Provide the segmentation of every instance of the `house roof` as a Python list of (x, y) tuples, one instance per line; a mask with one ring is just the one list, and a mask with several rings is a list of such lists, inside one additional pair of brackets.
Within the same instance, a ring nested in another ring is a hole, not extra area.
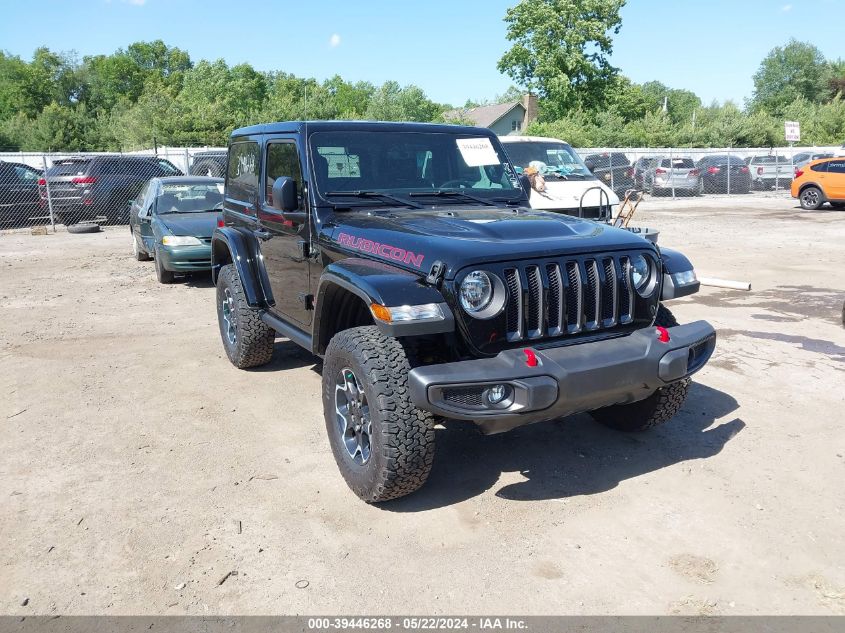
[(510, 102), (486, 106), (481, 106), (469, 109), (459, 109), (450, 111), (445, 114), (446, 118), (453, 117), (469, 118), (476, 125), (480, 127), (489, 127), (504, 117), (517, 107), (524, 108), (519, 101)]

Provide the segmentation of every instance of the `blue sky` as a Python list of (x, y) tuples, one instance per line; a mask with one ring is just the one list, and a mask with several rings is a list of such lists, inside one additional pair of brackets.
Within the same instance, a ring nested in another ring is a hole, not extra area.
[[(0, 49), (29, 59), (34, 49), (42, 44), (59, 51), (74, 50), (82, 55), (112, 52), (134, 41), (159, 39), (188, 51), (193, 60), (224, 58), (230, 65), (246, 61), (259, 70), (281, 70), (322, 80), (337, 73), (348, 80), (368, 80), (378, 84), (387, 79), (420, 85), (432, 99), (461, 106), (467, 98), (486, 99), (506, 90), (511, 82), (496, 70), (496, 63), (508, 46), (503, 15), (517, 0), (313, 0), (306, 2), (259, 0), (40, 0), (36, 3), (5, 2), (0, 29)], [(613, 63), (637, 83), (655, 79), (675, 88), (694, 90), (705, 102), (731, 99), (740, 103), (751, 94), (753, 74), (767, 51), (793, 37), (813, 42), (830, 58), (845, 56), (841, 30), (845, 19), (845, 0), (630, 0), (623, 10), (623, 28), (615, 40)]]

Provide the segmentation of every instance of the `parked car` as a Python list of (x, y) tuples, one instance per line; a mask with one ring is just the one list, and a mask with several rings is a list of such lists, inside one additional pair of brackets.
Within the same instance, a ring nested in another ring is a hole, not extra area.
[(633, 171), (630, 162), (624, 153), (618, 152), (592, 154), (584, 157), (584, 162), (590, 171), (605, 184), (612, 188), (619, 198), (623, 198), (628, 189), (634, 188)]
[(225, 173), (227, 161), (227, 151), (224, 150), (198, 152), (192, 156), (191, 164), (189, 170), (189, 175), (197, 175), (215, 177), (223, 177)]
[(802, 152), (794, 155), (792, 158), (792, 165), (796, 169), (805, 165), (811, 161), (826, 158), (834, 157), (834, 153), (824, 153)]
[(845, 209), (845, 157), (836, 157), (812, 161), (802, 169), (797, 171), (791, 186), (791, 196), (799, 199), (802, 208), (809, 210), (814, 210), (819, 208), (826, 202), (836, 209)]
[(793, 178), (793, 171), (792, 160), (782, 155), (769, 155), (765, 156), (754, 156), (747, 162), (752, 180), (752, 188), (759, 190), (766, 190), (774, 188), (786, 188)]
[(169, 160), (157, 157), (152, 157), (149, 159), (160, 166), (165, 176), (181, 176), (185, 173), (177, 167)]
[(696, 166), (692, 158), (688, 157), (671, 157), (661, 156), (649, 161), (643, 176), (643, 189), (654, 195), (671, 192), (684, 193), (698, 196), (701, 192), (700, 170)]
[[(695, 293), (700, 287), (691, 262), (679, 252), (661, 248), (633, 232), (593, 221), (525, 207), (530, 202), (500, 141), (489, 129), (451, 125), (342, 121), (264, 123), (232, 131), (224, 199), (223, 226), (215, 230), (211, 246), (220, 342), (231, 364), (243, 369), (265, 365), (273, 359), (275, 337), (281, 336), (323, 358), (321, 397), (328, 440), (340, 473), (356, 495), (373, 504), (410, 494), (424, 485), (435, 460), (435, 421), (442, 417), (476, 424), (486, 433), (504, 432), (520, 426), (582, 412), (617, 430), (642, 431), (667, 421), (679, 411), (690, 387), (689, 377), (706, 363), (715, 348), (716, 330), (703, 320), (681, 326), (661, 302)], [(252, 397), (248, 381), (217, 385), (233, 402)]]
[(127, 223), (127, 201), (135, 198), (145, 183), (152, 178), (168, 175), (169, 171), (164, 169), (154, 160), (149, 157), (118, 155), (102, 155), (100, 156), (76, 157), (56, 160), (39, 182), (41, 203), (45, 208), (48, 203), (47, 186), (49, 182), (49, 202), (52, 206), (56, 222), (68, 225), (87, 220), (102, 220), (115, 224)]
[(641, 190), (644, 189), (645, 181), (645, 173), (650, 167), (655, 158), (653, 155), (648, 157), (641, 157), (635, 161), (631, 168), (631, 176), (634, 182), (634, 188)]
[(150, 180), (130, 206), (130, 228), (133, 244), (133, 254), (137, 260), (142, 261), (154, 258), (157, 278), (162, 283), (173, 283), (176, 274), (211, 270), (211, 238), (214, 230), (217, 226), (223, 204), (223, 179), (193, 176), (156, 178)]
[(25, 225), (44, 216), (39, 201), (38, 182), (43, 172), (23, 163), (0, 161), (0, 228), (8, 228)]
[(710, 155), (699, 160), (696, 165), (700, 172), (700, 193), (738, 193), (745, 194), (749, 193), (751, 186), (751, 180), (749, 167), (743, 158), (735, 155)]
[(549, 210), (580, 217), (609, 219), (614, 213), (619, 203), (616, 193), (594, 175), (568, 143), (553, 138), (520, 136), (501, 136), (500, 140), (517, 172), (522, 173), (531, 166), (543, 177), (545, 184), (543, 192), (532, 188), (529, 200), (532, 208)]

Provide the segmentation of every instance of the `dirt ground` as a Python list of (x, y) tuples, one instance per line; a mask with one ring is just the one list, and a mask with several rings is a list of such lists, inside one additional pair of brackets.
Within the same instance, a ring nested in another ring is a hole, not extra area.
[(681, 248), (692, 258), (700, 275), (752, 281), (752, 293), (711, 289), (670, 305), (681, 322), (707, 318), (719, 329), (718, 351), (696, 380), (681, 415), (660, 429), (634, 436), (612, 432), (581, 415), (488, 438), (454, 421), (437, 431), (438, 452), (430, 481), (418, 494), (381, 507), (366, 506), (347, 489), (333, 462), (321, 415), (319, 369), (310, 355), (280, 339), (272, 365), (257, 371), (237, 371), (226, 359), (218, 336), (210, 280), (203, 276), (167, 287), (156, 283), (152, 264), (134, 262), (125, 227), (94, 235), (0, 234), (0, 425), (0, 612), (16, 614), (672, 614), (845, 614), (845, 432), (845, 333), (840, 320), (845, 291), (845, 212), (803, 212), (785, 197), (722, 198), (645, 201), (634, 223), (660, 228), (660, 244)]

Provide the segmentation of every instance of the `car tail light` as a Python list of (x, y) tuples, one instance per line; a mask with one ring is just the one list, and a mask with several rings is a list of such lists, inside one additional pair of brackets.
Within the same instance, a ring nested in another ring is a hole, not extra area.
[(712, 166), (707, 169), (708, 173), (712, 174), (716, 174), (720, 172), (722, 170), (718, 167), (716, 166)]
[(746, 166), (744, 166), (740, 168), (740, 172), (743, 173), (747, 173), (749, 172), (749, 168)]
[(44, 178), (40, 178), (38, 181), (38, 185), (41, 186), (46, 186), (46, 179)]
[(794, 176), (796, 179), (802, 176), (804, 172), (803, 170), (799, 169), (796, 168), (795, 171)]
[(763, 167), (758, 167), (757, 170), (757, 175), (763, 175), (764, 171)]
[(698, 169), (693, 169), (689, 171), (688, 176), (691, 177), (695, 177), (700, 175), (700, 170)]
[(662, 175), (667, 173), (666, 169), (658, 168), (655, 170), (655, 174), (658, 175)]
[(87, 177), (74, 177), (71, 181), (75, 184), (92, 184), (96, 182), (96, 178), (89, 176)]

